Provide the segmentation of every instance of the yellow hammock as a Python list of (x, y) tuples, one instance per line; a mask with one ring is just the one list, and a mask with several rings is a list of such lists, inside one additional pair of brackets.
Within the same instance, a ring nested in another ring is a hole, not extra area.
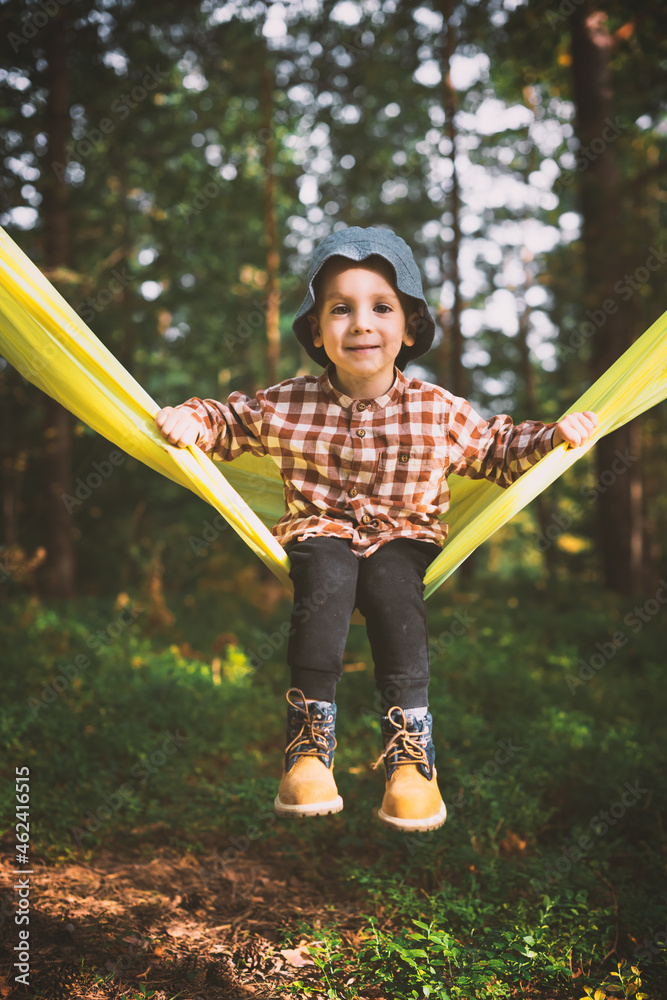
[[(225, 466), (226, 474), (197, 447), (181, 449), (168, 445), (153, 421), (160, 408), (99, 340), (13, 240), (0, 227), (0, 352), (15, 369), (103, 436), (166, 477), (186, 487), (215, 507), (267, 566), (291, 589), (288, 557), (267, 528), (284, 513), (282, 482), (276, 466), (269, 458), (246, 454)], [(507, 489), (486, 481), (450, 476), (451, 506), (443, 516), (450, 524), (449, 539), (424, 576), (428, 597), (475, 549), (547, 487), (593, 446), (596, 441), (667, 397), (667, 315), (666, 311), (566, 413), (593, 409), (600, 423), (586, 445), (572, 450), (563, 442)]]

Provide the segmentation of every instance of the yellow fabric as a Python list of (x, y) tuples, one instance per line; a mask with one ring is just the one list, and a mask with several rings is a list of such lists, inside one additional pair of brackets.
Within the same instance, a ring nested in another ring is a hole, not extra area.
[[(4, 230), (0, 229), (0, 352), (22, 375), (116, 445), (170, 479), (192, 490), (218, 510), (253, 550), (290, 589), (288, 556), (266, 528), (284, 512), (282, 481), (272, 460), (247, 454), (224, 466), (226, 474), (196, 446), (180, 449), (170, 446), (158, 431), (153, 418), (160, 408), (112, 355)], [(451, 507), (443, 517), (450, 525), (450, 534), (444, 549), (429, 568), (425, 580), (427, 597), (452, 573), (471, 552), (557, 478), (603, 436), (667, 397), (667, 311), (567, 412), (594, 410), (600, 423), (586, 445), (573, 450), (561, 444), (505, 491), (490, 482), (450, 477)]]

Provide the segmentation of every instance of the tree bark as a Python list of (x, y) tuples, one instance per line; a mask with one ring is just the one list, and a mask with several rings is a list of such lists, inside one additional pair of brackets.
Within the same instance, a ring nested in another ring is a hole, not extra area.
[(278, 276), (280, 257), (277, 230), (275, 202), (275, 164), (276, 158), (273, 119), (273, 100), (274, 76), (271, 66), (265, 65), (262, 71), (262, 102), (265, 151), (264, 157), (265, 177), (265, 229), (267, 244), (266, 262), (268, 279), (266, 287), (267, 297), (266, 327), (267, 335), (267, 367), (268, 385), (275, 385), (278, 381), (278, 365), (280, 354), (279, 308), (279, 281)]
[[(521, 410), (527, 415), (527, 419), (538, 419), (534, 368), (531, 362), (528, 341), (531, 310), (526, 301), (526, 293), (534, 282), (534, 274), (532, 265), (533, 255), (524, 247), (522, 254), (523, 265), (526, 277), (523, 288), (517, 297), (518, 313), (518, 341), (524, 386)], [(547, 531), (551, 523), (552, 511), (551, 498), (542, 492), (534, 501), (541, 538), (548, 538)], [(553, 574), (555, 567), (555, 545), (549, 545), (543, 552), (544, 561), (549, 574)], [(532, 168), (532, 163), (525, 173), (526, 178)]]
[[(621, 214), (621, 182), (614, 151), (614, 109), (610, 59), (614, 41), (608, 31), (606, 14), (587, 2), (575, 9), (570, 18), (572, 29), (572, 63), (577, 119), (577, 136), (581, 145), (580, 164), (587, 163), (580, 173), (580, 194), (586, 287), (584, 302), (587, 308), (586, 321), (592, 328), (591, 376), (596, 380), (636, 339), (637, 322), (636, 294), (625, 303), (614, 290), (614, 286), (628, 269), (624, 251), (626, 221)], [(642, 482), (640, 460), (640, 436), (631, 422), (601, 439), (596, 448), (598, 476), (605, 482), (614, 474), (614, 479), (599, 496), (599, 536), (606, 583), (619, 593), (638, 592), (642, 587), (644, 566)], [(613, 466), (619, 454), (632, 457), (623, 474), (615, 474)], [(600, 309), (604, 302), (613, 303), (608, 310)], [(588, 327), (583, 323), (581, 333), (586, 334)]]
[(452, 164), (451, 189), (451, 209), (453, 237), (449, 254), (447, 271), (453, 286), (453, 302), (451, 310), (441, 309), (438, 316), (442, 331), (442, 340), (438, 353), (438, 363), (440, 382), (456, 395), (465, 396), (467, 391), (462, 364), (462, 343), (461, 320), (462, 305), (460, 287), (459, 259), (461, 239), (460, 216), (460, 190), (456, 164), (457, 146), (457, 136), (455, 118), (457, 107), (457, 94), (450, 77), (450, 60), (456, 48), (456, 31), (451, 19), (454, 7), (454, 0), (439, 0), (438, 8), (443, 17), (443, 27), (444, 39), (442, 65), (443, 95), (443, 105), (445, 112), (445, 133), (450, 141), (451, 147), (449, 156)]
[[(50, 165), (66, 163), (66, 144), (69, 133), (68, 75), (66, 56), (66, 22), (62, 12), (53, 18), (43, 36), (47, 66), (47, 81), (46, 130), (48, 138), (48, 149), (43, 176), (44, 264), (47, 269), (69, 266), (69, 227), (66, 184), (60, 172), (56, 174)], [(46, 522), (46, 540), (47, 556), (41, 581), (41, 591), (45, 596), (68, 598), (74, 594), (75, 564), (72, 520), (62, 500), (63, 493), (71, 493), (71, 443), (72, 439), (71, 414), (59, 403), (44, 394), (43, 405), (45, 418), (43, 468), (45, 485), (43, 499)]]
[[(445, 132), (450, 142), (450, 158), (452, 166), (450, 203), (451, 207), (453, 237), (450, 250), (447, 270), (453, 286), (453, 301), (451, 310), (443, 309), (438, 310), (438, 318), (442, 331), (442, 340), (438, 353), (438, 372), (440, 383), (445, 386), (455, 395), (465, 397), (469, 392), (462, 362), (463, 342), (461, 327), (462, 297), (461, 299), (459, 261), (461, 240), (460, 213), (460, 189), (456, 163), (457, 149), (457, 133), (455, 119), (458, 103), (456, 91), (451, 81), (450, 64), (457, 45), (456, 29), (453, 22), (454, 0), (438, 0), (437, 6), (443, 18), (443, 55), (442, 59), (443, 105), (445, 113)], [(472, 552), (460, 568), (460, 578), (465, 583), (470, 583), (474, 574), (476, 555)]]

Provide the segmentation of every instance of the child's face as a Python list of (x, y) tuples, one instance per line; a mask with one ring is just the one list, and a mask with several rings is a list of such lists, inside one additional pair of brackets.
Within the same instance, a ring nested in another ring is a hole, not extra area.
[(394, 362), (403, 344), (413, 345), (415, 341), (414, 326), (418, 317), (416, 313), (406, 316), (402, 302), (391, 281), (391, 268), (362, 263), (353, 265), (344, 261), (332, 261), (325, 272), (318, 297), (317, 315), (309, 314), (314, 346), (323, 348), (336, 369), (337, 388), (353, 398), (374, 398), (387, 392), (394, 380)]

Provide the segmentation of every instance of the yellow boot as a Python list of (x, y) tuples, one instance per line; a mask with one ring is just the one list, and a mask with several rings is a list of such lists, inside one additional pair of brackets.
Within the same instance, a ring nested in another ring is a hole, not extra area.
[(274, 810), (280, 816), (304, 816), (323, 815), (339, 812), (343, 807), (343, 801), (338, 792), (333, 775), (333, 761), (336, 744), (335, 734), (336, 704), (329, 706), (315, 700), (307, 700), (301, 690), (293, 688), (287, 692), (288, 712), (287, 741), (282, 776), (277, 797), (274, 802)]
[(374, 767), (384, 760), (386, 772), (386, 787), (382, 805), (378, 812), (379, 820), (392, 827), (404, 831), (426, 831), (436, 829), (445, 823), (447, 812), (437, 784), (437, 772), (434, 765), (435, 752), (431, 736), (432, 722), (431, 714), (427, 712), (424, 718), (416, 719), (408, 715), (398, 706), (393, 706), (381, 721), (384, 750)]

